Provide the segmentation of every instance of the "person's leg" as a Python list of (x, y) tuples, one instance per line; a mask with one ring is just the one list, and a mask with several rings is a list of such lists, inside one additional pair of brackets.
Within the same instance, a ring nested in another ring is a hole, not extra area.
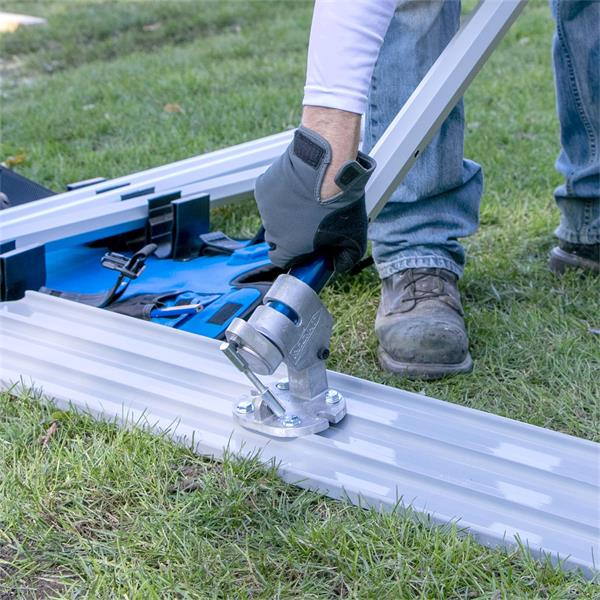
[[(461, 102), (453, 111), (370, 228), (374, 259), (383, 282), (382, 297), (376, 323), (376, 331), (380, 341), (379, 358), (384, 369), (409, 377), (428, 378), (469, 371), (472, 365), (456, 281), (462, 273), (465, 261), (464, 249), (457, 239), (473, 234), (478, 226), (479, 205), (483, 184), (481, 166), (463, 158), (464, 110)], [(373, 74), (365, 125), (365, 150), (372, 148), (459, 27), (460, 15), (460, 0), (404, 0), (399, 6), (388, 31)]]
[[(370, 228), (374, 259), (381, 277), (385, 278), (404, 269), (419, 267), (435, 267), (447, 269), (460, 276), (463, 270), (465, 259), (464, 249), (457, 239), (474, 234), (478, 225), (479, 204), (483, 185), (482, 171), (479, 165), (463, 158), (464, 109), (461, 101), (451, 113)], [(388, 30), (374, 70), (365, 122), (365, 152), (371, 149), (458, 29), (460, 18), (460, 0), (404, 0), (399, 6)]]
[(559, 247), (552, 250), (550, 265), (556, 272), (572, 266), (600, 272), (600, 28), (600, 1), (550, 0), (551, 7), (556, 26), (553, 42), (553, 55), (557, 102), (557, 111), (560, 124), (561, 150), (555, 166), (564, 178), (564, 183), (555, 189), (555, 197), (560, 213), (560, 224), (555, 233), (559, 240)]

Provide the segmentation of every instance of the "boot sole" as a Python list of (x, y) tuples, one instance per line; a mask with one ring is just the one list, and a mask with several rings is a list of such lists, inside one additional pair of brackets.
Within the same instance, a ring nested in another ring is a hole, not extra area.
[(401, 376), (410, 380), (434, 380), (453, 375), (469, 373), (473, 368), (473, 361), (469, 352), (463, 362), (455, 364), (441, 364), (402, 362), (397, 361), (390, 356), (383, 348), (378, 347), (378, 357), (380, 364), (384, 370)]
[(600, 274), (600, 263), (595, 261), (574, 255), (565, 251), (558, 247), (554, 247), (550, 252), (549, 265), (550, 270), (554, 273), (560, 275), (564, 273), (568, 270), (579, 269), (596, 274)]

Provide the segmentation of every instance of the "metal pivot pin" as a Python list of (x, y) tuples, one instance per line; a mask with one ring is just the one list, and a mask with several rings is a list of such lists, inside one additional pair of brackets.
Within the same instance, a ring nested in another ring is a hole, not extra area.
[(247, 362), (244, 359), (237, 351), (236, 345), (232, 342), (222, 342), (220, 349), (234, 365), (235, 367), (247, 377), (257, 391), (260, 398), (265, 401), (270, 410), (277, 416), (281, 417), (285, 415), (285, 410), (269, 389), (263, 383), (249, 367)]

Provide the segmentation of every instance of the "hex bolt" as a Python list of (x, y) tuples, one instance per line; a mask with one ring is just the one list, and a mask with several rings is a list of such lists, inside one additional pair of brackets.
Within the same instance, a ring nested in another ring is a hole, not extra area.
[(289, 379), (285, 378), (280, 380), (280, 381), (276, 383), (276, 388), (280, 390), (285, 391), (289, 390)]
[(300, 425), (302, 421), (301, 420), (297, 415), (285, 415), (285, 416), (281, 418), (281, 422), (284, 427), (289, 428), (296, 427)]
[(320, 360), (327, 360), (330, 354), (330, 352), (328, 348), (321, 348), (318, 352), (316, 357)]
[(238, 414), (248, 414), (253, 413), (255, 409), (252, 400), (242, 400), (236, 405), (236, 410)]
[(343, 400), (343, 395), (336, 390), (334, 389), (329, 389), (327, 392), (325, 397), (326, 403), (332, 405), (337, 404)]

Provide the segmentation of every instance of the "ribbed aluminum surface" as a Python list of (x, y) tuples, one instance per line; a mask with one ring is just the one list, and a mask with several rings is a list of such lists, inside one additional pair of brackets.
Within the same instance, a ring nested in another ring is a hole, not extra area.
[(94, 308), (31, 292), (22, 301), (0, 304), (0, 377), (6, 386), (20, 379), (43, 390), (47, 395), (93, 413), (147, 423), (155, 428), (168, 429), (175, 438), (195, 439), (199, 451), (219, 457), (227, 446), (233, 451), (252, 452), (260, 448), (264, 460), (276, 459), (285, 480), (383, 509), (394, 507), (398, 499), (442, 523), (457, 520), (483, 543), (513, 545), (516, 536), (536, 554), (542, 551), (564, 560), (567, 568), (580, 567), (589, 575), (599, 554), (600, 484), (600, 445), (504, 418), (331, 372), (329, 383), (348, 398), (349, 413), (342, 423), (324, 433), (290, 441), (269, 439), (234, 426), (230, 413), (233, 401), (249, 389), (246, 382), (218, 351), (218, 342)]
[[(29, 221), (35, 221), (39, 230), (43, 231), (46, 219), (58, 219), (65, 215), (73, 215), (87, 208), (103, 206), (121, 202), (122, 195), (154, 188), (153, 192), (139, 195), (146, 198), (170, 191), (180, 190), (200, 182), (207, 182), (213, 187), (215, 178), (251, 171), (261, 166), (265, 168), (284, 151), (292, 137), (293, 132), (289, 131), (162, 166), (49, 197), (35, 202), (18, 205), (0, 212), (0, 240), (7, 240), (19, 237), (33, 231)], [(231, 177), (227, 180), (231, 182), (236, 179)]]

